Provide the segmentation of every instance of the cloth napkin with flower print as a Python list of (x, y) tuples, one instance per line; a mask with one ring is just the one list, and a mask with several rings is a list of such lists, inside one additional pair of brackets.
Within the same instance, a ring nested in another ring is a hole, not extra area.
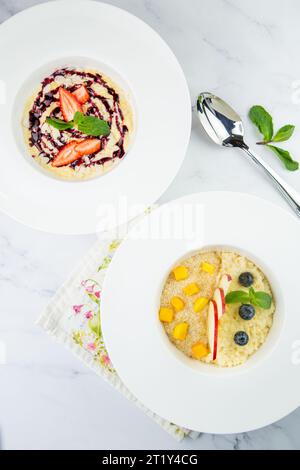
[(198, 433), (180, 427), (165, 420), (148, 409), (134, 397), (122, 382), (110, 361), (103, 339), (101, 331), (101, 290), (106, 271), (109, 267), (111, 260), (121, 241), (108, 237), (104, 240), (98, 241), (87, 254), (78, 268), (56, 294), (37, 322), (44, 330), (72, 351), (82, 361), (111, 384), (139, 407), (175, 438), (179, 441), (186, 437), (196, 438)]

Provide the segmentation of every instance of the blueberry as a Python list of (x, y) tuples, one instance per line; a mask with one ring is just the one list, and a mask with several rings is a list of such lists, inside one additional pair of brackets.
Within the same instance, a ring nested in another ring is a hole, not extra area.
[(234, 336), (234, 340), (236, 344), (240, 346), (244, 346), (248, 343), (249, 339), (249, 337), (246, 332), (242, 331), (238, 331)]
[(241, 274), (240, 274), (239, 278), (239, 282), (242, 286), (246, 287), (250, 287), (253, 283), (254, 282), (254, 278), (252, 274), (249, 272), (245, 272)]
[(248, 304), (242, 304), (239, 309), (239, 314), (242, 319), (246, 320), (250, 320), (254, 317), (255, 313), (255, 309), (252, 305)]

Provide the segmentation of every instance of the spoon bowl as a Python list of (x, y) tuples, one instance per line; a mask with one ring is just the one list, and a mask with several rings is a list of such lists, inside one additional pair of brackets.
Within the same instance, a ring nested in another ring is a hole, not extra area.
[(244, 129), (242, 121), (239, 115), (224, 101), (218, 97), (208, 92), (204, 92), (199, 95), (197, 101), (197, 111), (199, 119), (206, 132), (216, 144), (229, 147), (242, 146), (244, 142)]

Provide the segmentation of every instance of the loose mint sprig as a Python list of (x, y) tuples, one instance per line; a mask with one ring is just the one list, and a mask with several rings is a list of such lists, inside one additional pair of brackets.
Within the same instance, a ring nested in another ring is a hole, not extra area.
[(287, 170), (292, 171), (298, 170), (300, 164), (296, 161), (294, 161), (292, 157), (288, 151), (276, 146), (270, 144), (272, 143), (281, 142), (287, 141), (293, 135), (295, 127), (294, 125), (288, 124), (280, 128), (274, 136), (273, 121), (272, 117), (261, 105), (256, 105), (250, 108), (249, 115), (250, 119), (258, 129), (263, 137), (263, 141), (257, 142), (258, 145), (264, 145), (274, 152), (284, 165)]
[(46, 122), (53, 127), (60, 130), (64, 130), (71, 129), (75, 127), (81, 132), (87, 135), (97, 137), (101, 135), (107, 135), (110, 133), (110, 129), (109, 124), (105, 121), (94, 116), (87, 116), (82, 113), (77, 111), (74, 116), (73, 120), (68, 122), (55, 118), (46, 117)]

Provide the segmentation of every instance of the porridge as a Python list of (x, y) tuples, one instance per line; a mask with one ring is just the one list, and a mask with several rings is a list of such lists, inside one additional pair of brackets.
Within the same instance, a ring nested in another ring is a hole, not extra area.
[(230, 367), (240, 365), (256, 352), (265, 341), (272, 325), (275, 305), (270, 284), (263, 272), (254, 262), (242, 255), (232, 251), (201, 251), (187, 258), (174, 268), (168, 277), (162, 291), (159, 317), (170, 340), (182, 353), (194, 359), (224, 367)]
[(44, 79), (36, 91), (27, 102), (22, 122), (25, 142), (30, 154), (38, 164), (58, 178), (73, 180), (82, 180), (101, 175), (116, 166), (124, 157), (129, 147), (133, 129), (133, 113), (125, 92), (108, 77), (94, 70), (67, 67), (58, 69)]

